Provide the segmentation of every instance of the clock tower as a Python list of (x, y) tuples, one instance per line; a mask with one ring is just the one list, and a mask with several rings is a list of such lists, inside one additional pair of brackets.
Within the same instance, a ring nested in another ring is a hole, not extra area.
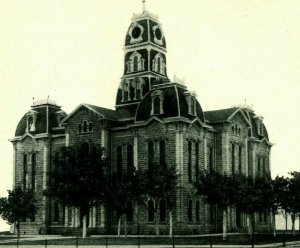
[(124, 72), (118, 90), (116, 102), (116, 109), (120, 110), (125, 108), (130, 109), (134, 112), (142, 98), (150, 91), (153, 85), (165, 83), (169, 81), (166, 68), (166, 43), (164, 33), (156, 15), (152, 14), (144, 8), (142, 13), (133, 15), (131, 23), (125, 37), (124, 56)]

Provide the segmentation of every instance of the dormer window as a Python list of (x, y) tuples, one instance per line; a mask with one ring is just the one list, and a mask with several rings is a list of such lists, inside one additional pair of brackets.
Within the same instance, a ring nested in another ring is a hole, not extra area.
[(56, 114), (57, 121), (59, 126), (61, 126), (61, 124), (60, 124), (63, 119), (66, 115), (66, 113), (64, 111), (60, 110), (61, 111), (57, 111)]
[(131, 84), (129, 79), (124, 79), (121, 83), (121, 87), (120, 87), (122, 91), (122, 102), (129, 101), (131, 100), (130, 96), (130, 92)]
[(133, 52), (130, 57), (126, 64), (127, 64), (127, 73), (142, 71), (145, 69), (145, 60), (140, 53), (136, 52)]
[(163, 114), (163, 92), (158, 90), (157, 90), (153, 92), (151, 96), (152, 98), (152, 106), (151, 115), (158, 115)]
[(153, 71), (163, 75), (165, 75), (165, 70), (166, 66), (165, 61), (161, 53), (157, 53), (152, 61), (152, 69)]
[(38, 112), (33, 110), (32, 110), (27, 113), (27, 126), (26, 131), (28, 132), (32, 132), (36, 131), (36, 121), (38, 114)]
[(254, 118), (257, 128), (257, 133), (260, 135), (264, 135), (263, 119), (263, 117), (261, 116), (254, 116)]
[(197, 115), (196, 108), (196, 94), (192, 92), (187, 91), (185, 92), (184, 93), (188, 106), (188, 114), (191, 115), (195, 116)]
[(134, 90), (134, 100), (141, 99), (143, 96), (143, 89), (145, 84), (145, 80), (142, 78), (136, 78), (132, 80), (132, 84), (131, 85), (133, 86)]

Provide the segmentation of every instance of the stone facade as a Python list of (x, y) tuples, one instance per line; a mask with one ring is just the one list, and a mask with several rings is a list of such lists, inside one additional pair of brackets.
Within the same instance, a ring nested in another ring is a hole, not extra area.
[[(21, 223), (22, 232), (31, 233), (74, 233), (79, 232), (82, 224), (80, 212), (76, 209), (66, 208), (43, 196), (42, 192), (49, 184), (49, 172), (55, 170), (53, 161), (59, 148), (63, 146), (71, 146), (86, 143), (101, 150), (103, 159), (108, 161), (108, 173), (121, 169), (124, 174), (131, 164), (140, 170), (147, 170), (150, 161), (157, 162), (165, 161), (168, 166), (174, 166), (180, 174), (180, 179), (177, 187), (175, 199), (176, 204), (172, 213), (175, 234), (197, 234), (222, 231), (222, 215), (217, 206), (208, 206), (199, 195), (195, 197), (193, 183), (196, 179), (196, 174), (201, 170), (216, 170), (227, 174), (240, 173), (254, 177), (259, 174), (270, 173), (270, 151), (271, 145), (262, 117), (256, 115), (251, 108), (244, 106), (204, 112), (194, 93), (189, 91), (178, 79), (174, 83), (168, 79), (166, 68), (166, 40), (156, 16), (146, 11), (134, 16), (126, 36), (124, 63), (124, 74), (117, 92), (115, 110), (108, 109), (88, 104), (81, 104), (69, 115), (65, 114), (57, 104), (49, 100), (36, 102), (20, 121), (12, 141), (14, 150), (14, 185), (26, 188), (34, 188), (38, 202), (38, 212), (36, 216)], [(93, 233), (116, 233), (117, 228), (116, 213), (108, 207), (101, 206), (90, 209), (88, 220), (88, 232)], [(145, 199), (146, 206), (133, 206), (133, 219), (128, 221), (128, 233), (135, 234), (139, 228), (143, 234), (155, 234), (155, 225), (149, 214), (151, 199)], [(230, 231), (247, 229), (247, 217), (234, 208), (229, 208), (228, 227)], [(168, 206), (158, 212), (166, 211), (165, 216), (160, 222), (160, 232), (164, 234), (168, 233)], [(256, 220), (258, 228), (268, 228), (267, 217), (257, 213)]]

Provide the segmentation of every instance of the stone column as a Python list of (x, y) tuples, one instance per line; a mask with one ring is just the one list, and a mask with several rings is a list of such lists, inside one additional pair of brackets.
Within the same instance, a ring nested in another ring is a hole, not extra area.
[(133, 149), (133, 153), (134, 165), (135, 169), (138, 169), (138, 138), (137, 134), (135, 134), (134, 139)]
[(105, 227), (105, 209), (103, 204), (102, 203), (100, 210), (101, 208), (100, 212), (101, 210), (101, 214), (100, 227)]
[(88, 227), (91, 228), (93, 225), (92, 221), (93, 223), (93, 212), (91, 207), (89, 210), (89, 223)]
[[(43, 155), (43, 187), (42, 185), (43, 190), (47, 189), (48, 183), (48, 176), (50, 156), (50, 142), (49, 140), (45, 140), (44, 142)], [(42, 220), (44, 224), (47, 224), (49, 220), (49, 212), (48, 214), (49, 208), (49, 201), (44, 195), (43, 197), (43, 207), (42, 216)]]
[(69, 133), (66, 133), (65, 136), (65, 140), (66, 138), (65, 142), (66, 140), (65, 146), (68, 147), (70, 142), (70, 137)]
[[(13, 183), (12, 187), (13, 186), (12, 188), (14, 189), (16, 185), (16, 173), (17, 161), (16, 157), (17, 159), (17, 146), (15, 142), (13, 144)], [(13, 224), (12, 226), (14, 226)]]
[(244, 142), (245, 152), (244, 151), (245, 161), (245, 174), (247, 177), (249, 173), (248, 172), (249, 168), (248, 159), (248, 139), (246, 138)]
[(230, 172), (229, 163), (229, 139), (227, 130), (225, 129), (226, 128), (222, 129), (222, 162), (222, 168), (223, 172), (229, 173)]
[(71, 227), (75, 227), (75, 210), (73, 207), (71, 210)]
[(95, 205), (92, 209), (92, 217), (93, 215), (92, 222), (92, 227), (95, 228), (96, 226), (96, 218), (97, 210)]
[(207, 138), (205, 133), (204, 132), (203, 139), (203, 144), (204, 158), (204, 168), (205, 170), (209, 169), (207, 167)]
[(67, 227), (68, 227), (69, 223), (69, 208), (67, 207), (65, 207), (65, 221), (64, 226)]
[(103, 127), (102, 125), (101, 134), (101, 144), (102, 152), (102, 156), (103, 160), (105, 158), (107, 158), (108, 154), (108, 150), (107, 152), (108, 146), (108, 132), (107, 130), (103, 128)]

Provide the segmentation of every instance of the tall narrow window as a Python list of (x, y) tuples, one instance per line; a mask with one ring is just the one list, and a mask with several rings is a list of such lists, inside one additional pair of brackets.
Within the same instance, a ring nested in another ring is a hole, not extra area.
[(160, 114), (160, 98), (159, 97), (155, 97), (154, 102), (154, 116), (156, 114)]
[(239, 145), (239, 174), (243, 173), (242, 172), (242, 147), (243, 146)]
[(78, 133), (81, 133), (82, 131), (82, 124), (79, 124), (78, 127)]
[(260, 158), (261, 157), (257, 156), (257, 165), (258, 163), (257, 167), (258, 169), (257, 170), (257, 174), (260, 175), (261, 175), (261, 165), (260, 161), (261, 163)]
[(157, 59), (157, 72), (160, 73), (161, 73), (161, 60), (159, 56)]
[(266, 160), (264, 156), (262, 159), (262, 161), (263, 173), (265, 174), (267, 171), (266, 164)]
[(189, 200), (188, 203), (188, 221), (191, 222), (193, 221), (193, 217), (192, 213), (193, 209), (193, 204), (192, 200)]
[(54, 205), (54, 214), (53, 221), (55, 222), (59, 222), (59, 206), (57, 202), (55, 202)]
[(132, 222), (133, 220), (133, 207), (132, 202), (128, 202), (127, 204), (126, 211), (126, 217), (128, 222)]
[(93, 130), (93, 123), (90, 122), (89, 125), (89, 132), (92, 132)]
[(148, 143), (148, 168), (150, 174), (151, 172), (153, 167), (154, 159), (154, 142), (150, 141)]
[(159, 215), (160, 219), (159, 217), (160, 222), (165, 222), (166, 220), (166, 201), (163, 199), (162, 198), (159, 202)]
[(36, 176), (36, 155), (34, 152), (32, 155), (32, 174), (31, 183), (31, 187), (34, 191), (35, 190)]
[(195, 143), (195, 175), (196, 181), (198, 181), (199, 169), (199, 143)]
[(196, 208), (195, 213), (197, 223), (198, 222), (200, 222), (200, 202), (198, 199), (196, 202)]
[(236, 174), (235, 173), (235, 144), (232, 144), (231, 148), (232, 146), (231, 153), (232, 167), (232, 175)]
[(161, 165), (165, 165), (166, 161), (166, 155), (165, 142), (166, 141), (162, 140), (159, 142), (160, 156), (160, 163)]
[(122, 166), (123, 168), (122, 163), (122, 146), (118, 146), (117, 149), (117, 172), (120, 177), (122, 177), (122, 168), (123, 170)]
[(154, 202), (153, 200), (149, 200), (148, 203), (148, 222), (154, 222), (154, 211), (155, 213), (154, 206)]
[(23, 189), (26, 190), (27, 186), (28, 173), (27, 162), (27, 154), (24, 154), (23, 157)]
[(133, 157), (133, 147), (131, 144), (127, 146), (127, 172), (130, 176), (132, 174), (134, 170)]
[(138, 71), (138, 58), (136, 55), (133, 60), (134, 70), (134, 71)]
[(87, 128), (88, 126), (87, 121), (84, 121), (83, 124), (83, 132), (87, 132)]
[(211, 173), (214, 169), (213, 158), (213, 148), (209, 146), (208, 149), (209, 153), (208, 156), (208, 160), (209, 160), (208, 162), (209, 170)]
[(188, 143), (188, 181), (191, 182), (192, 182), (192, 143), (190, 140)]

